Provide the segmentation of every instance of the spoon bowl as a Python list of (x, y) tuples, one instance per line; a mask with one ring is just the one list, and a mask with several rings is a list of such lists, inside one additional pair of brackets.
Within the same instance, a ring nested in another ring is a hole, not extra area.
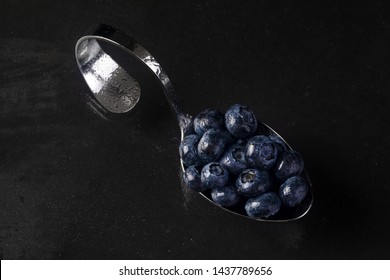
[[(137, 110), (140, 99), (149, 98), (143, 94), (144, 88), (148, 86), (150, 77), (156, 81), (161, 87), (180, 127), (181, 135), (181, 140), (187, 135), (193, 133), (193, 118), (188, 114), (184, 113), (178, 101), (173, 87), (165, 71), (153, 56), (130, 36), (108, 25), (99, 25), (88, 35), (80, 38), (77, 42), (75, 48), (75, 54), (78, 67), (88, 86), (90, 91), (84, 93), (85, 100), (95, 113), (106, 119), (127, 118)], [(254, 220), (272, 222), (282, 222), (295, 220), (301, 218), (310, 210), (313, 200), (312, 185), (308, 174), (305, 169), (301, 175), (306, 181), (308, 185), (308, 192), (305, 198), (298, 206), (291, 208), (283, 208), (275, 215), (268, 218), (250, 219)], [(239, 205), (232, 207), (225, 207), (219, 206), (212, 201), (210, 190), (199, 193), (215, 205), (231, 213), (247, 218), (243, 205)], [(285, 140), (266, 124), (259, 122), (263, 135), (277, 135), (285, 144), (287, 148), (292, 149)], [(184, 163), (180, 158), (181, 170), (185, 171)]]

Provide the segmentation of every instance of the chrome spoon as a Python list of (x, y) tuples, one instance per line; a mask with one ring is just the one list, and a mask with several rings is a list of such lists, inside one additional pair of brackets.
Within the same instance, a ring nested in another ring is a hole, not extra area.
[[(80, 71), (90, 89), (84, 96), (88, 105), (97, 113), (104, 118), (114, 118), (118, 116), (126, 117), (130, 112), (134, 111), (141, 97), (141, 87), (139, 81), (147, 74), (157, 79), (179, 124), (182, 139), (193, 131), (193, 121), (191, 116), (183, 112), (179, 104), (173, 87), (166, 73), (161, 66), (151, 54), (136, 42), (134, 38), (108, 25), (99, 25), (89, 35), (81, 37), (77, 42), (75, 48), (76, 60)], [(310, 210), (313, 200), (313, 195), (311, 181), (305, 169), (301, 175), (307, 182), (309, 189), (304, 201), (298, 206), (287, 210), (281, 211), (277, 214), (266, 219), (255, 219), (260, 221), (279, 222), (295, 220), (301, 218)], [(262, 133), (278, 135), (290, 150), (288, 143), (271, 128), (262, 122)], [(232, 213), (249, 218), (243, 208), (226, 208), (219, 206), (221, 208)], [(205, 191), (202, 195), (215, 205), (211, 198), (210, 192)], [(180, 160), (182, 171), (185, 170), (182, 160)], [(124, 67), (130, 62), (130, 67)], [(128, 72), (130, 68), (132, 77)], [(146, 70), (147, 73), (139, 73)]]

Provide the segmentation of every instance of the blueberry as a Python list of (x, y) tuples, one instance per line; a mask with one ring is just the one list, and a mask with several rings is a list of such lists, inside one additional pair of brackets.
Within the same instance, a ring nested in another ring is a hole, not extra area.
[(299, 176), (302, 172), (304, 169), (304, 162), (301, 155), (297, 151), (293, 150), (287, 150), (280, 155), (275, 165), (275, 175), (278, 180), (282, 182), (286, 180), (288, 178), (294, 176)]
[(282, 140), (282, 138), (276, 134), (272, 134), (268, 136), (274, 143), (278, 150), (279, 155), (280, 154), (285, 151), (289, 149), (288, 148), (284, 140)]
[(201, 162), (199, 157), (198, 154), (197, 148), (200, 137), (195, 134), (191, 134), (184, 137), (180, 144), (179, 149), (180, 158), (181, 158), (186, 166), (196, 165), (200, 165)]
[(199, 135), (203, 135), (206, 131), (212, 128), (221, 129), (223, 128), (224, 122), (224, 118), (222, 114), (218, 111), (214, 109), (206, 109), (198, 114), (194, 119), (194, 128), (195, 132)]
[(247, 160), (250, 165), (258, 167), (258, 168), (268, 170), (272, 168), (276, 161), (278, 156), (278, 149), (273, 141), (266, 136), (262, 135), (258, 135), (249, 139), (246, 146), (246, 156)]
[(277, 194), (272, 192), (268, 192), (256, 197), (250, 198), (248, 200), (245, 206), (245, 209), (249, 217), (256, 218), (267, 218), (271, 216), (276, 214), (279, 210), (281, 206), (281, 201)]
[(201, 178), (200, 173), (196, 167), (197, 166), (189, 166), (185, 171), (183, 174), (183, 180), (186, 186), (195, 191), (200, 192), (205, 191), (207, 188), (203, 186), (201, 182)]
[(212, 162), (204, 166), (201, 172), (201, 181), (204, 187), (214, 189), (220, 189), (224, 187), (227, 183), (229, 179), (229, 175), (228, 171), (225, 166), (217, 162)]
[(238, 138), (244, 138), (252, 136), (255, 132), (257, 128), (257, 120), (254, 114), (250, 108), (246, 106), (235, 104), (228, 109), (225, 114), (225, 125), (228, 131), (234, 136)]
[(213, 201), (217, 204), (224, 207), (228, 207), (236, 205), (240, 200), (241, 198), (239, 194), (237, 192), (235, 186), (227, 186), (220, 189), (216, 189), (212, 190), (211, 195)]
[(205, 132), (199, 141), (197, 148), (198, 154), (201, 160), (205, 162), (209, 162), (218, 161), (222, 155), (224, 151), (226, 146), (230, 141), (229, 137), (227, 132), (217, 129), (210, 129)]
[(291, 177), (284, 182), (280, 187), (279, 192), (279, 196), (284, 206), (291, 207), (293, 207), (301, 203), (305, 197), (308, 191), (308, 186), (305, 180), (302, 178), (298, 176), (293, 176), (295, 177)]
[(238, 144), (234, 144), (225, 152), (220, 161), (220, 163), (224, 165), (228, 169), (229, 173), (233, 175), (237, 175), (239, 174), (248, 167), (247, 162), (245, 156), (245, 150), (244, 146)]
[(194, 123), (192, 117), (189, 115), (183, 115), (179, 116), (179, 125), (181, 129), (184, 136), (190, 135), (191, 134), (195, 134), (194, 127)]
[(249, 196), (256, 196), (260, 194), (264, 193), (270, 190), (271, 186), (271, 182), (270, 177), (267, 171), (254, 169), (246, 169), (239, 175), (236, 181), (237, 192), (242, 195)]

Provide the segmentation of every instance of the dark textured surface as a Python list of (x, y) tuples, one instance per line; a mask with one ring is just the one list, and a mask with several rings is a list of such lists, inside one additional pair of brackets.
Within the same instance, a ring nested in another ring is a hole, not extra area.
[[(338, 3), (310, 1), (298, 4), (264, 1), (134, 1), (28, 1), (2, 0), (0, 12), (0, 243), (1, 259), (105, 259), (196, 258), (247, 259), (390, 258), (390, 244), (389, 121), (389, 50), (390, 20), (386, 1), (367, 1), (366, 5), (353, 1)], [(285, 223), (259, 223), (226, 213), (196, 194), (183, 190), (180, 185), (178, 147), (180, 133), (167, 103), (160, 93), (148, 100), (150, 108), (133, 117), (128, 123), (109, 123), (90, 113), (83, 105), (79, 94), (87, 89), (77, 71), (73, 51), (75, 42), (91, 25), (105, 22), (133, 35), (158, 59), (170, 76), (186, 110), (193, 115), (209, 106), (224, 111), (233, 103), (249, 104), (261, 120), (273, 127), (296, 149), (302, 153), (314, 187), (315, 202), (310, 213), (299, 221)]]

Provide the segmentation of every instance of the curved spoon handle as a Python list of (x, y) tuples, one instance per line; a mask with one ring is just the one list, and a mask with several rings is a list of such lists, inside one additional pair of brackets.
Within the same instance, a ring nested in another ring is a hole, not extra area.
[[(75, 48), (75, 55), (79, 68), (92, 91), (92, 86), (88, 81), (88, 75), (90, 75), (92, 70), (90, 66), (91, 62), (96, 62), (98, 57), (105, 56), (114, 67), (121, 68), (99, 45), (96, 41), (104, 41), (122, 49), (128, 54), (134, 57), (143, 63), (157, 78), (161, 85), (169, 104), (179, 123), (182, 132), (187, 130), (190, 124), (192, 119), (189, 115), (184, 113), (180, 106), (172, 84), (168, 76), (156, 59), (131, 36), (126, 34), (111, 26), (103, 24), (96, 26), (89, 35), (80, 38), (77, 42)], [(115, 83), (111, 74), (110, 79), (102, 82), (102, 83)], [(121, 86), (122, 84), (119, 80), (117, 85)], [(99, 105), (104, 107), (103, 103)], [(103, 84), (101, 88), (105, 86), (105, 84)]]

